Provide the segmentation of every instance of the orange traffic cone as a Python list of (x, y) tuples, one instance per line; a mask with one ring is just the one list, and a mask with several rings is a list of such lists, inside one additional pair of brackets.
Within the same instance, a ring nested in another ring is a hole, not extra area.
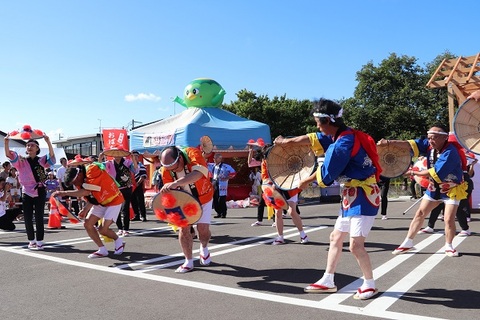
[(50, 207), (48, 223), (47, 229), (60, 229), (62, 228), (61, 221), (62, 219), (59, 213), (56, 203), (52, 197), (51, 197), (49, 201), (50, 203)]

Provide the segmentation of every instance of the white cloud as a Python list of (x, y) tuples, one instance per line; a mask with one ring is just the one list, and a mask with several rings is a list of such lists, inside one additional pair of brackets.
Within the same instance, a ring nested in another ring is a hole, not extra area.
[(130, 94), (126, 95), (124, 99), (128, 102), (143, 101), (152, 101), (156, 102), (161, 100), (161, 98), (151, 93), (141, 93), (134, 95), (135, 94)]

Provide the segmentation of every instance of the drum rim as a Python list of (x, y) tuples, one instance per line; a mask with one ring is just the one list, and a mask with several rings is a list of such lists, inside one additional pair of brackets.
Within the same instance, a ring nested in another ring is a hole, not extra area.
[[(477, 104), (480, 108), (480, 102), (477, 101), (473, 99), (466, 99), (459, 107), (455, 114), (453, 121), (453, 132), (457, 141), (462, 147), (471, 152), (477, 155), (480, 155), (480, 150), (476, 151), (467, 146), (465, 142), (462, 138), (461, 139), (457, 133), (458, 124), (457, 126), (457, 120), (460, 112), (468, 103), (473, 102)], [(480, 138), (480, 131), (479, 133), (479, 140)], [(480, 127), (480, 123), (479, 121), (479, 125)]]

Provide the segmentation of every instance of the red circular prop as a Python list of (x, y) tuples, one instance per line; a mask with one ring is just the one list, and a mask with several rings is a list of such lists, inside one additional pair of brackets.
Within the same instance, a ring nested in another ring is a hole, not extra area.
[[(412, 168), (412, 171), (421, 171), (426, 170), (428, 169), (427, 162), (427, 158), (423, 158), (416, 161)], [(423, 188), (427, 188), (430, 182), (428, 178), (424, 176), (422, 176), (414, 175), (414, 178), (417, 183)]]

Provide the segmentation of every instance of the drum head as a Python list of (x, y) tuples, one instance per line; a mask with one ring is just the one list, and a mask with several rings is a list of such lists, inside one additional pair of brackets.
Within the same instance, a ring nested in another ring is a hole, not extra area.
[(210, 137), (208, 136), (202, 136), (200, 139), (201, 150), (206, 154), (210, 154), (213, 150), (213, 143)]
[(271, 186), (265, 184), (261, 186), (263, 191), (262, 196), (264, 198), (266, 205), (278, 210), (280, 209), (285, 210), (287, 210), (289, 206), (288, 203), (287, 199), (277, 190)]
[(159, 193), (153, 198), (152, 207), (157, 218), (161, 220), (169, 223), (178, 227), (184, 227), (196, 223), (200, 218), (202, 214), (202, 207), (199, 201), (190, 194), (182, 190), (171, 190), (170, 192), (164, 193)]
[[(417, 160), (414, 164), (412, 168), (412, 171), (422, 171), (427, 169), (427, 158), (424, 157), (424, 158)], [(417, 183), (423, 188), (427, 188), (430, 182), (430, 181), (427, 177), (414, 175), (414, 178)]]
[(269, 177), (275, 184), (279, 188), (285, 190), (291, 190), (297, 188), (299, 185), (300, 180), (307, 178), (313, 173), (315, 166), (315, 157), (313, 152), (309, 146), (292, 146), (274, 145), (269, 152), (266, 159)]
[(459, 108), (456, 113), (453, 123), (454, 127), (454, 133), (458, 141), (463, 147), (472, 152), (476, 154), (480, 154), (480, 103), (472, 99), (467, 99)]
[(394, 146), (391, 144), (381, 146), (377, 145), (377, 151), (379, 156), (379, 160), (382, 171), (381, 175), (388, 178), (394, 178), (400, 176), (407, 171), (409, 167), (411, 162), (411, 157), (409, 148), (401, 148)]

